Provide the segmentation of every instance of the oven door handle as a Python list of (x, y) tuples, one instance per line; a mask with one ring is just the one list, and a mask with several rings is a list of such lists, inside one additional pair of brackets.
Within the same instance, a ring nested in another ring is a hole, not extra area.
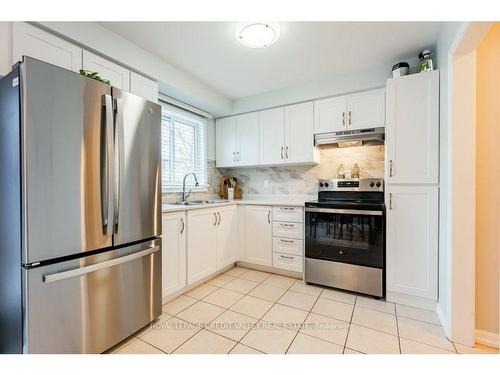
[(305, 212), (329, 213), (342, 214), (364, 215), (369, 216), (382, 216), (384, 211), (366, 210), (344, 209), (338, 209), (318, 208), (306, 207)]

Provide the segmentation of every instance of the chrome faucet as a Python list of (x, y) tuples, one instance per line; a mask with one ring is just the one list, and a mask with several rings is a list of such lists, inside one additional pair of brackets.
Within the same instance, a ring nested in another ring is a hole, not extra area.
[(191, 188), (187, 194), (186, 193), (185, 188), (186, 179), (189, 175), (193, 175), (193, 176), (195, 180), (195, 185), (196, 187), (200, 185), (199, 184), (196, 176), (195, 173), (191, 172), (186, 174), (183, 179), (183, 184), (181, 196), (181, 203), (185, 203), (187, 199), (191, 194)]

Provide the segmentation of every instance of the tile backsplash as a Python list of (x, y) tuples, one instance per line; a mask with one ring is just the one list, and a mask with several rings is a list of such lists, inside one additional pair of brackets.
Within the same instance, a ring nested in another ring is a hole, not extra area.
[[(317, 181), (321, 178), (335, 178), (339, 165), (343, 164), (346, 171), (351, 169), (356, 162), (360, 168), (360, 177), (384, 177), (384, 145), (370, 146), (343, 148), (325, 148), (320, 151), (320, 163), (316, 166), (290, 166), (220, 169), (218, 175), (223, 174), (236, 177), (244, 194), (304, 195), (312, 195), (317, 193)], [(218, 192), (218, 184), (211, 188)]]

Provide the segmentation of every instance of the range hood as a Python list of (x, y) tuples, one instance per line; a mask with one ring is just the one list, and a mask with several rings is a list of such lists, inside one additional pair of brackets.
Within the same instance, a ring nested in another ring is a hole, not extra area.
[(369, 145), (380, 145), (384, 144), (385, 134), (385, 127), (379, 127), (377, 128), (372, 128), (356, 130), (344, 131), (316, 134), (314, 138), (315, 146), (317, 147), (321, 146), (346, 147)]

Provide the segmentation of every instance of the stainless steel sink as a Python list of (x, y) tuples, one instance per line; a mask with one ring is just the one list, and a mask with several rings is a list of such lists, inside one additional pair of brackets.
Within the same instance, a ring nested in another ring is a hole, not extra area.
[(225, 203), (230, 201), (228, 200), (190, 200), (192, 201), (180, 202), (170, 203), (168, 204), (179, 205), (188, 205), (186, 206), (193, 205), (214, 204), (219, 203)]

